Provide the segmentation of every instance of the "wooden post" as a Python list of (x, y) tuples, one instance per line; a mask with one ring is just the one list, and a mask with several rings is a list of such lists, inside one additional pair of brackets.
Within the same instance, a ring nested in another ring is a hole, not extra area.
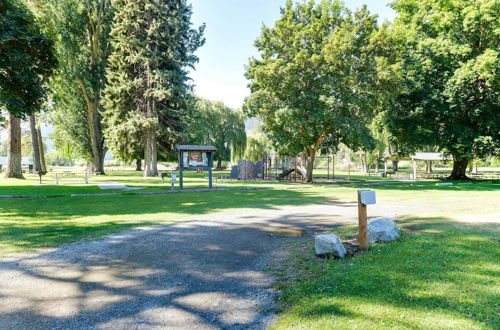
[(334, 179), (335, 175), (335, 155), (332, 155), (332, 181), (336, 180)]
[(179, 186), (182, 191), (183, 188), (183, 165), (184, 167), (183, 160), (183, 150), (179, 151)]
[(413, 180), (415, 180), (416, 182), (417, 178), (417, 164), (415, 159), (413, 159)]
[(358, 190), (358, 220), (359, 224), (358, 228), (359, 232), (358, 237), (358, 244), (361, 251), (366, 251), (368, 248), (368, 243), (367, 220), (367, 205), (372, 205), (376, 204), (376, 195), (374, 191), (370, 190)]
[(367, 223), (367, 206), (358, 201), (358, 219), (359, 225), (358, 242), (360, 250), (365, 251), (368, 249), (368, 244)]
[(329, 180), (330, 176), (330, 156), (328, 156), (327, 167), (327, 180)]
[(208, 155), (208, 160), (209, 178), (209, 189), (212, 189), (212, 172), (213, 160), (213, 156), (212, 152), (209, 152)]

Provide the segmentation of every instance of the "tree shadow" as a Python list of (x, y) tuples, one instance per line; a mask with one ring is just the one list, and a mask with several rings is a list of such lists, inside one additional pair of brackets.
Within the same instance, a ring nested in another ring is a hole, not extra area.
[[(500, 183), (463, 182), (448, 182), (453, 184), (451, 185), (440, 185), (440, 183), (434, 182), (403, 182), (390, 181), (386, 182), (372, 182), (358, 183), (342, 184), (343, 187), (358, 188), (371, 188), (377, 190), (391, 190), (414, 191), (487, 191), (495, 191), (500, 190)], [(322, 183), (327, 187), (334, 187), (340, 185), (334, 184)]]
[(0, 201), (0, 240), (2, 245), (16, 249), (35, 248), (55, 245), (80, 239), (97, 237), (109, 233), (124, 230), (143, 225), (168, 224), (199, 214), (206, 214), (231, 209), (272, 209), (287, 205), (304, 205), (324, 202), (331, 199), (320, 197), (309, 191), (256, 190), (248, 191), (239, 190), (202, 193), (195, 192), (167, 195), (136, 196), (138, 195), (58, 198), (54, 199), (32, 199)]
[(263, 270), (279, 251), (281, 244), (295, 238), (277, 238), (269, 235), (270, 230), (276, 226), (290, 226), (304, 228), (310, 233), (328, 229), (345, 221), (341, 215), (332, 215), (303, 213), (280, 216), (273, 219), (231, 218), (221, 222), (214, 216), (214, 221), (187, 221), (174, 226), (130, 232), (114, 235), (104, 240), (76, 243), (43, 253), (12, 255), (0, 262), (0, 328), (76, 328), (120, 327), (197, 328), (212, 327), (224, 329), (266, 328), (273, 315), (275, 292), (270, 286), (273, 278)]

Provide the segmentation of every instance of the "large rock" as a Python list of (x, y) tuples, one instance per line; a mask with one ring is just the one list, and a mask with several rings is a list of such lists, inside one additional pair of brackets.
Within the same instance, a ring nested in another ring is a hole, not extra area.
[(368, 239), (369, 243), (373, 243), (381, 241), (392, 241), (398, 239), (400, 236), (399, 230), (397, 228), (396, 223), (392, 219), (388, 218), (376, 218), (368, 221)]
[(346, 255), (346, 251), (340, 239), (336, 235), (332, 234), (326, 235), (319, 235), (315, 237), (315, 249), (317, 255), (331, 255), (336, 256), (343, 259)]

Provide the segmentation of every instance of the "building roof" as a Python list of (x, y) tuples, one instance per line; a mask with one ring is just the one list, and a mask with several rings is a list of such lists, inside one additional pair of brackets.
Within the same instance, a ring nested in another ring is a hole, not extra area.
[(402, 160), (409, 161), (414, 160), (435, 161), (442, 161), (449, 160), (449, 158), (443, 155), (444, 154), (429, 152), (418, 152), (408, 157), (400, 157), (399, 155), (395, 154), (385, 157), (384, 158), (385, 161), (398, 160)]
[(187, 145), (177, 145), (176, 148), (179, 151), (215, 151), (219, 150), (215, 147), (211, 146)]
[[(30, 157), (22, 157), (21, 160), (21, 165), (28, 165), (33, 164), (32, 158)], [(0, 156), (0, 165), (6, 166), (7, 164), (7, 157), (5, 156)]]
[(419, 153), (415, 153), (415, 155), (412, 155), (411, 158), (415, 160), (438, 161), (448, 160), (450, 159), (444, 156), (444, 155), (439, 153), (425, 152), (421, 152)]

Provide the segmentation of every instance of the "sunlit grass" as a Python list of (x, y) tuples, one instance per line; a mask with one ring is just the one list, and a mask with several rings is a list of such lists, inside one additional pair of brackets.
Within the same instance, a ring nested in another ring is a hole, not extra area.
[[(500, 226), (477, 224), (454, 223), (452, 219), (443, 217), (414, 217), (398, 222), (405, 232), (398, 242), (373, 245), (368, 252), (357, 258), (344, 260), (319, 260), (312, 256), (311, 247), (306, 244), (296, 246), (294, 255), (286, 268), (298, 270), (298, 275), (286, 276), (287, 271), (277, 272), (282, 278), (279, 288), (284, 292), (280, 302), (279, 322), (275, 325), (275, 329), (329, 329), (334, 327), (343, 329), (360, 328), (370, 329), (393, 328), (411, 328), (434, 329), (448, 328), (461, 329), (497, 329), (500, 324), (498, 305), (500, 298), (500, 252), (498, 238), (500, 234)], [(355, 237), (355, 227), (349, 226), (333, 230), (343, 238)]]

